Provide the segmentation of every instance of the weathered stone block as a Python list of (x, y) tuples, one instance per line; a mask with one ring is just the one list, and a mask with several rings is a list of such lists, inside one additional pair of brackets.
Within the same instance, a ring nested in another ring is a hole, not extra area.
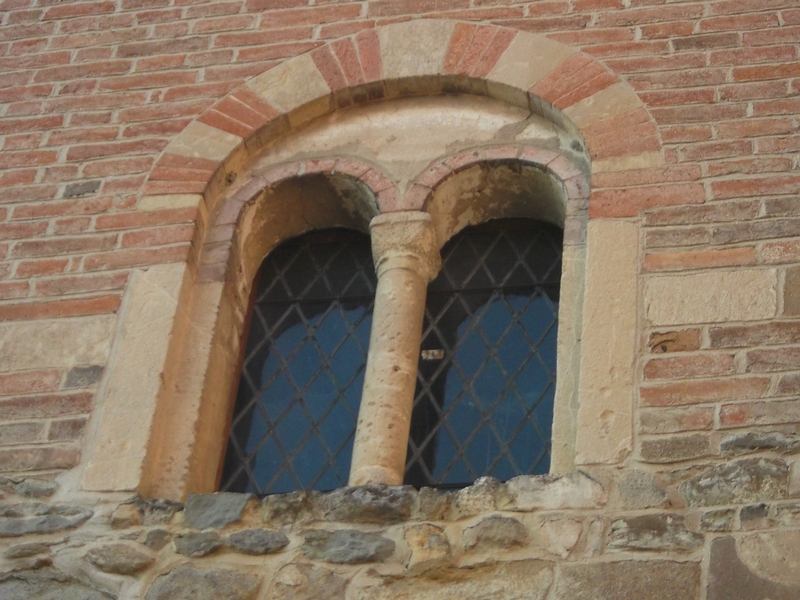
[(712, 454), (708, 435), (702, 434), (695, 435), (650, 439), (641, 441), (641, 456), (643, 461), (655, 463), (669, 463), (705, 457)]
[(228, 569), (198, 569), (189, 565), (180, 565), (165, 575), (160, 576), (152, 585), (145, 596), (145, 600), (218, 600), (223, 598), (227, 600), (252, 600), (258, 591), (261, 581), (261, 577), (250, 573)]
[(150, 566), (154, 561), (154, 557), (142, 550), (129, 544), (119, 543), (101, 545), (91, 549), (85, 555), (86, 560), (103, 572), (124, 575), (132, 575)]
[(477, 524), (464, 530), (462, 539), (465, 548), (479, 551), (497, 549), (505, 549), (524, 545), (528, 539), (528, 533), (523, 524), (516, 519), (494, 515), (483, 519)]
[(34, 502), (22, 504), (8, 505), (0, 509), (0, 537), (16, 537), (28, 534), (38, 534), (51, 533), (76, 527), (94, 515), (92, 511), (81, 507), (64, 505), (47, 505)]
[(126, 503), (119, 506), (115, 509), (111, 517), (111, 526), (115, 529), (122, 529), (141, 525), (143, 521), (143, 516), (140, 507), (132, 503)]
[(655, 478), (651, 473), (637, 470), (626, 470), (619, 479), (617, 486), (621, 507), (631, 509), (639, 509), (664, 506), (668, 499), (668, 493), (655, 482)]
[(407, 520), (410, 516), (414, 501), (414, 489), (410, 486), (390, 486), (369, 485), (363, 486), (342, 488), (319, 497), (317, 504), (323, 512), (326, 519), (352, 523), (391, 523)]
[(58, 484), (53, 481), (38, 479), (25, 479), (14, 485), (14, 490), (18, 495), (33, 498), (39, 498), (52, 496), (58, 489)]
[(442, 493), (435, 489), (424, 487), (417, 494), (418, 501), (417, 510), (415, 516), (421, 520), (427, 520), (434, 521), (445, 520), (450, 510), (452, 502), (452, 496), (448, 493)]
[(24, 558), (41, 554), (46, 554), (50, 552), (49, 546), (41, 543), (22, 543), (10, 547), (4, 552), (3, 557), (11, 559)]
[(703, 542), (703, 536), (689, 531), (686, 527), (684, 517), (666, 513), (660, 513), (619, 519), (612, 521), (607, 540), (607, 549), (612, 550), (626, 551), (631, 550), (647, 550), (681, 552), (688, 552), (699, 548)]
[(310, 520), (316, 516), (316, 509), (313, 501), (314, 495), (301, 491), (284, 494), (268, 495), (262, 501), (262, 519), (266, 522), (281, 525), (300, 523)]
[[(797, 532), (778, 532), (744, 539), (738, 553), (734, 539), (730, 537), (719, 537), (712, 542), (709, 569), (708, 600), (795, 600), (800, 597), (800, 561), (800, 553), (796, 552), (800, 541)], [(775, 546), (778, 539), (782, 542), (781, 546)]]
[(353, 530), (338, 530), (334, 532), (322, 530), (316, 530), (304, 533), (305, 543), (301, 548), (302, 553), (307, 557), (312, 559), (344, 564), (358, 564), (372, 562), (382, 562), (394, 553), (395, 543), (391, 540), (380, 535)]
[(226, 542), (227, 547), (234, 551), (251, 555), (261, 555), (275, 552), (283, 548), (289, 544), (289, 539), (283, 534), (277, 531), (264, 529), (248, 529), (233, 533), (227, 537)]
[(325, 568), (304, 564), (288, 564), (279, 570), (269, 598), (273, 600), (319, 600), (321, 590), (324, 590), (324, 596), (326, 600), (344, 600), (348, 581), (342, 577)]
[(143, 544), (152, 550), (157, 551), (161, 550), (171, 539), (171, 535), (167, 530), (161, 529), (155, 529), (148, 532), (144, 541)]
[(189, 532), (179, 536), (175, 540), (175, 551), (180, 554), (192, 557), (201, 557), (206, 556), (215, 552), (222, 547), (224, 542), (216, 532), (209, 531), (207, 532)]
[(442, 528), (427, 523), (407, 527), (404, 531), (404, 537), (411, 553), (406, 565), (409, 571), (417, 573), (448, 564), (452, 558), (451, 549), (447, 535)]
[(679, 486), (679, 490), (683, 494), (690, 506), (707, 506), (758, 502), (786, 497), (788, 482), (788, 466), (784, 461), (777, 459), (753, 458), (709, 467)]
[(785, 454), (800, 452), (800, 437), (796, 434), (787, 434), (780, 432), (770, 432), (753, 431), (749, 432), (739, 432), (731, 434), (725, 437), (720, 444), (720, 448), (723, 454), (730, 455), (744, 454), (766, 450), (772, 450)]
[(388, 579), (379, 584), (360, 591), (359, 600), (500, 600), (545, 600), (553, 582), (553, 566), (550, 562), (539, 560), (522, 560), (502, 563), (478, 565), (470, 568), (449, 570), (437, 573), (437, 577), (431, 579), (415, 577), (398, 579), (394, 578)]
[(703, 512), (700, 518), (700, 528), (704, 531), (723, 532), (732, 530), (735, 513), (735, 509), (718, 509)]
[(481, 477), (471, 486), (459, 490), (454, 494), (453, 501), (454, 506), (458, 518), (467, 517), (494, 510), (497, 508), (496, 496), (501, 487), (500, 481), (492, 477)]
[(188, 525), (197, 529), (216, 528), (222, 528), (241, 519), (246, 504), (253, 496), (249, 494), (223, 492), (212, 494), (190, 494), (184, 508), (184, 517)]
[(47, 568), (31, 571), (18, 571), (0, 575), (0, 598), (8, 600), (112, 600), (112, 596), (104, 592), (92, 588), (52, 568)]
[(695, 562), (653, 561), (625, 561), (584, 564), (568, 564), (562, 565), (553, 600), (686, 600), (698, 598), (700, 593), (700, 564)]
[(530, 511), (538, 509), (597, 508), (605, 504), (607, 497), (605, 490), (601, 484), (583, 472), (578, 471), (567, 475), (521, 476), (509, 480), (505, 485), (505, 497), (499, 500), (498, 507), (503, 510), (522, 511)]
[(700, 323), (715, 323), (769, 319), (775, 316), (777, 308), (777, 271), (773, 269), (742, 269), (733, 271), (719, 270), (699, 273), (651, 277), (646, 281), (644, 294), (646, 317), (653, 325), (670, 325)]

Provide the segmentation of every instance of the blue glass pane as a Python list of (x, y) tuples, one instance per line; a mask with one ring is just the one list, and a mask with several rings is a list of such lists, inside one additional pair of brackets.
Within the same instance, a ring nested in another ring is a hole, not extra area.
[(375, 280), (369, 238), (349, 232), (334, 231), (307, 235), (285, 243), (267, 257), (260, 271), (243, 370), (220, 489), (234, 491), (250, 490), (260, 494), (284, 492), (299, 489), (328, 489), (346, 484), (361, 393), (374, 297)]
[(439, 359), (420, 360), (405, 483), (457, 488), (469, 484), (477, 477), (489, 474), (504, 480), (521, 474), (546, 472), (549, 467), (549, 450), (553, 413), (553, 392), (555, 384), (558, 296), (560, 284), (561, 231), (544, 223), (518, 221), (465, 229), (442, 249), (443, 265), (440, 275), (429, 285), (422, 345), (423, 350), (435, 350)]

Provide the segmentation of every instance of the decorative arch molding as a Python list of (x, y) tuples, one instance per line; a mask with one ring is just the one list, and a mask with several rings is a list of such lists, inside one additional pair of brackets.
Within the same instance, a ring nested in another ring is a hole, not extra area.
[[(144, 195), (203, 194), (209, 211), (213, 210), (217, 198), (236, 176), (241, 166), (274, 139), (313, 119), (345, 107), (371, 101), (414, 96), (459, 93), (489, 97), (530, 111), (583, 138), (595, 167), (608, 172), (663, 165), (658, 134), (650, 113), (632, 89), (593, 57), (543, 36), (502, 27), (445, 20), (426, 19), (388, 25), (328, 43), (309, 52), (287, 60), (248, 81), (207, 109), (171, 141), (149, 174)], [(617, 195), (590, 208), (591, 216), (632, 217), (652, 200)]]
[[(81, 486), (88, 490), (135, 490), (145, 496), (182, 499), (190, 492), (215, 490), (216, 474), (213, 470), (224, 450), (225, 421), (237, 364), (252, 270), (264, 253), (285, 238), (322, 225), (274, 218), (276, 208), (299, 201), (309, 182), (333, 199), (342, 181), (356, 186), (366, 215), (403, 210), (432, 211), (438, 191), (472, 169), (513, 163), (543, 174), (560, 187), (566, 243), (564, 261), (572, 275), (562, 278), (563, 296), (575, 299), (567, 311), (564, 345), (584, 348), (558, 360), (573, 376), (558, 392), (568, 399), (554, 426), (565, 432), (557, 468), (563, 471), (582, 464), (620, 464), (631, 450), (633, 356), (636, 340), (636, 288), (638, 228), (629, 218), (661, 198), (632, 194), (590, 195), (588, 152), (593, 168), (625, 178), (625, 171), (663, 165), (659, 141), (651, 116), (631, 88), (594, 59), (545, 37), (499, 27), (440, 20), (420, 20), (364, 31), (287, 60), (244, 84), (200, 115), (172, 140), (149, 175), (140, 209), (198, 205), (198, 243), (186, 264), (157, 265), (133, 279), (120, 319), (120, 332), (136, 331), (143, 344), (142, 355), (132, 361), (125, 355), (109, 365), (109, 391), (99, 398), (92, 451), (86, 453)], [(304, 124), (340, 109), (373, 101), (447, 94), (483, 96), (520, 109), (566, 133), (558, 152), (533, 144), (483, 145), (434, 160), (404, 188), (366, 159), (295, 159), (253, 173), (254, 160), (267, 145)], [(364, 228), (369, 219), (356, 219), (326, 199), (327, 225)], [(614, 269), (593, 281), (587, 276), (587, 235), (594, 259), (614, 264)], [(592, 327), (581, 340), (584, 289)], [(164, 302), (156, 311), (151, 301), (154, 288)], [(607, 373), (631, 371), (613, 381), (607, 382)], [(250, 179), (233, 183), (246, 165)], [(144, 323), (139, 302), (153, 312)], [(247, 242), (267, 235), (254, 250)], [(589, 424), (580, 438), (575, 435), (581, 423)], [(610, 338), (621, 348), (605, 351)], [(589, 217), (602, 217), (586, 230)]]

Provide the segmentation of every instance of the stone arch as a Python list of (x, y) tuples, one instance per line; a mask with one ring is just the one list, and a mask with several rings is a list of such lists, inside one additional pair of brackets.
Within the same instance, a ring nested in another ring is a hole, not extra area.
[[(589, 173), (588, 161), (582, 170), (564, 149), (551, 153), (541, 147), (511, 146), (482, 146), (435, 162), (403, 190), (378, 169), (365, 163), (312, 159), (279, 164), (262, 173), (250, 173), (244, 184), (236, 179), (269, 142), (313, 120), (340, 109), (373, 101), (450, 94), (485, 97), (526, 111), (553, 124), (576, 143), (572, 149), (612, 172), (661, 164), (660, 144), (651, 117), (633, 91), (593, 58), (548, 38), (501, 27), (439, 20), (424, 20), (394, 24), (341, 39), (285, 61), (254, 78), (206, 110), (171, 141), (148, 176), (143, 194), (158, 197), (159, 206), (199, 204), (198, 244), (183, 271), (168, 274), (183, 281), (179, 299), (165, 320), (172, 325), (163, 332), (165, 355), (140, 369), (156, 377), (157, 396), (149, 401), (133, 441), (114, 439), (120, 433), (105, 406), (83, 478), (86, 489), (137, 490), (141, 495), (179, 499), (192, 491), (212, 491), (217, 477), (207, 466), (218, 463), (223, 444), (220, 415), (224, 415), (244, 317), (249, 280), (234, 256), (236, 230), (245, 215), (258, 213), (255, 202), (271, 189), (297, 184), (310, 177), (347, 179), (375, 198), (375, 212), (425, 208), (429, 193), (453, 174), (472, 166), (506, 160), (531, 165), (558, 178), (580, 226), (566, 234), (585, 242)], [(590, 217), (633, 217), (648, 200), (624, 199), (588, 209)], [(585, 260), (585, 249), (575, 251), (574, 263)], [(126, 464), (125, 477), (117, 477), (118, 464)], [(582, 289), (582, 275), (569, 285)], [(578, 354), (570, 360), (577, 373)], [(577, 379), (568, 394), (576, 395)], [(298, 227), (282, 234), (302, 233)]]
[[(212, 211), (217, 197), (231, 182), (240, 167), (271, 140), (317, 117), (348, 106), (376, 100), (421, 95), (460, 93), (484, 96), (527, 109), (582, 137), (593, 162), (605, 162), (604, 170), (621, 171), (662, 164), (658, 134), (650, 114), (633, 90), (594, 58), (547, 37), (497, 26), (428, 19), (392, 24), (339, 39), (285, 61), (250, 80), (208, 108), (171, 141), (148, 176), (144, 191), (146, 195), (201, 194)], [(591, 208), (592, 216), (633, 216), (646, 201), (625, 198)]]

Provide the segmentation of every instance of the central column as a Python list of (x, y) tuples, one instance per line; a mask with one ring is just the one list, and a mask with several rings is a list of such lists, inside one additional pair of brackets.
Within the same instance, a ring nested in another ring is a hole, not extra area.
[(378, 278), (366, 370), (348, 485), (380, 484), (399, 485), (403, 480), (411, 414), (416, 381), (426, 297), (427, 285), (438, 273), (441, 263), (436, 237), (429, 214), (422, 212), (396, 212), (378, 215), (370, 223), (373, 257)]

